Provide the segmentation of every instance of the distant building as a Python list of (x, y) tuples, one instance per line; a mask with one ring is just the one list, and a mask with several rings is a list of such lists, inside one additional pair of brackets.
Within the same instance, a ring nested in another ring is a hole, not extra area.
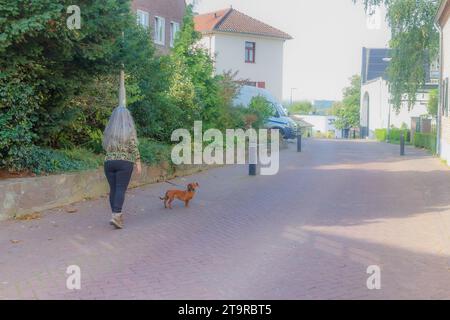
[(246, 81), (247, 85), (264, 88), (271, 92), (278, 100), (282, 101), (283, 83), (283, 70), (284, 44), (286, 40), (293, 39), (290, 35), (284, 32), (233, 9), (232, 8), (195, 16), (195, 29), (203, 34), (201, 45), (206, 48), (215, 60), (215, 69), (218, 74), (230, 71), (238, 71), (238, 77)]
[(325, 115), (328, 110), (331, 109), (335, 101), (329, 100), (314, 100), (312, 103), (316, 114), (323, 115)]
[(336, 116), (314, 115), (295, 115), (291, 117), (295, 120), (301, 120), (311, 125), (312, 125), (311, 132), (313, 137), (330, 138), (342, 138), (342, 131), (335, 128), (335, 122), (337, 118)]
[(416, 118), (428, 114), (427, 107), (429, 92), (431, 89), (436, 87), (431, 78), (432, 72), (428, 73), (427, 85), (421, 89), (416, 98), (416, 102), (409, 111), (405, 100), (398, 112), (394, 110), (390, 100), (389, 82), (387, 74), (387, 70), (390, 60), (390, 49), (370, 48), (363, 48), (362, 52), (361, 93), (360, 126), (361, 124), (361, 136), (366, 137), (373, 138), (376, 129), (385, 129), (393, 127), (399, 128), (405, 125), (411, 129), (412, 118)]
[(449, 88), (450, 66), (450, 1), (444, 0), (442, 2), (436, 17), (436, 23), (439, 27), (440, 33), (440, 99), (438, 117), (438, 152), (442, 158), (446, 160), (449, 165), (450, 163), (450, 123), (449, 100)]
[(185, 0), (132, 0), (132, 10), (137, 14), (137, 23), (138, 23), (153, 30), (153, 39), (157, 49), (161, 54), (167, 54), (173, 46), (176, 35), (179, 30), (181, 30), (181, 27), (186, 9), (186, 5)]

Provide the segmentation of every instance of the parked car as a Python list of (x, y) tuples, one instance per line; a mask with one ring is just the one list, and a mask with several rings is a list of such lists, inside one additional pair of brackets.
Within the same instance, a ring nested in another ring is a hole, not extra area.
[(233, 102), (234, 106), (239, 106), (248, 107), (250, 103), (254, 97), (262, 96), (268, 101), (270, 102), (273, 107), (274, 112), (273, 116), (268, 119), (265, 124), (265, 127), (269, 129), (279, 129), (280, 133), (284, 139), (292, 139), (296, 137), (298, 127), (295, 121), (290, 118), (286, 109), (282, 105), (268, 90), (251, 86), (243, 86)]

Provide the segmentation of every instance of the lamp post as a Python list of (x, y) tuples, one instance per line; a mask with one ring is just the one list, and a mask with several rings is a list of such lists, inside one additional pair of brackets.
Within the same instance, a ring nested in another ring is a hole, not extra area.
[[(388, 102), (388, 120), (387, 131), (386, 142), (389, 143), (390, 141), (390, 134), (391, 116), (391, 99), (389, 99)], [(392, 59), (393, 58), (387, 57), (386, 57), (382, 59), (385, 63), (386, 62), (390, 63)], [(381, 95), (381, 86), (380, 88), (380, 97)], [(390, 89), (389, 92), (390, 94)]]
[(294, 104), (293, 103), (293, 92), (294, 90), (298, 90), (298, 88), (291, 88), (290, 97), (290, 105)]

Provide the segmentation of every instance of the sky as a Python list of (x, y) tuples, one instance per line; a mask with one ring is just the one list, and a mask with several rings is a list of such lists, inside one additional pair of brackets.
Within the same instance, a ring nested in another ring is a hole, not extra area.
[(195, 12), (204, 13), (231, 7), (284, 31), (290, 34), (295, 39), (287, 41), (285, 45), (283, 93), (284, 100), (289, 100), (292, 92), (293, 100), (342, 100), (342, 89), (349, 85), (349, 79), (352, 75), (361, 73), (362, 47), (388, 47), (390, 35), (389, 29), (385, 19), (385, 10), (381, 9), (377, 15), (372, 16), (372, 28), (368, 24), (368, 17), (362, 4), (354, 4), (352, 0), (201, 0), (196, 0)]

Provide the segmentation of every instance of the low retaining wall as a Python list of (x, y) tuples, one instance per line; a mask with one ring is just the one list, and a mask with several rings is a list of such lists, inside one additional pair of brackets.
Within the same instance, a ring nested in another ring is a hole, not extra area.
[[(75, 173), (45, 176), (29, 178), (7, 179), (0, 182), (0, 221), (71, 204), (86, 199), (94, 199), (106, 194), (110, 191), (102, 168), (97, 170), (87, 171)], [(181, 165), (171, 169), (168, 163), (163, 163), (162, 165), (151, 167), (143, 166), (143, 171), (141, 175), (134, 173), (130, 185), (132, 188), (163, 181), (177, 177), (190, 175), (215, 167), (219, 167), (216, 165)], [(289, 148), (287, 143), (283, 139), (280, 144), (280, 150)]]
[[(45, 176), (29, 178), (9, 179), (0, 181), (0, 221), (9, 219), (28, 214), (66, 205), (80, 201), (84, 199), (92, 199), (97, 198), (108, 193), (109, 189), (102, 169), (97, 170), (66, 174)], [(141, 175), (134, 173), (131, 183), (131, 187), (138, 187), (144, 185), (158, 182), (180, 176), (190, 175), (207, 169), (211, 167), (206, 165), (186, 165), (178, 166), (170, 171), (168, 163), (157, 167), (149, 167), (143, 166), (143, 171)]]

